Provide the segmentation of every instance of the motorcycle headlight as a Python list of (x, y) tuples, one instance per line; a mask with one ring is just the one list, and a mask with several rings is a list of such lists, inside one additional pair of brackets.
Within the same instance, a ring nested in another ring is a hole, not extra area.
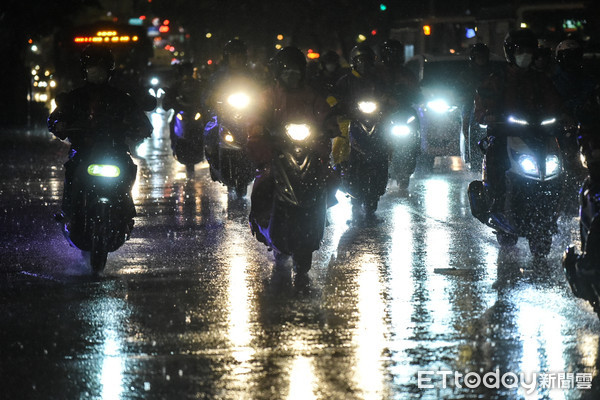
[(518, 162), (521, 168), (525, 174), (533, 176), (539, 176), (539, 169), (536, 161), (532, 156), (528, 155), (522, 155), (521, 157), (520, 155)]
[(194, 118), (195, 120), (199, 120), (201, 117), (201, 113), (196, 113)]
[(117, 165), (96, 164), (92, 164), (88, 166), (87, 171), (89, 175), (96, 176), (104, 177), (113, 178), (120, 176), (120, 169)]
[(250, 100), (249, 96), (244, 93), (240, 92), (238, 92), (230, 95), (227, 100), (228, 104), (232, 106), (234, 108), (239, 110), (244, 109), (247, 107), (250, 102)]
[(362, 101), (358, 103), (358, 107), (360, 111), (366, 114), (370, 114), (374, 113), (377, 109), (377, 103), (372, 101)]
[(308, 138), (311, 134), (309, 125), (304, 124), (289, 124), (285, 126), (287, 135), (294, 141), (302, 141)]
[(226, 142), (233, 143), (234, 141), (234, 137), (230, 134), (232, 133), (227, 133), (224, 137), (224, 138)]
[(556, 155), (548, 155), (546, 158), (545, 164), (546, 170), (546, 176), (550, 176), (557, 175), (560, 171), (561, 166), (559, 157)]
[(513, 124), (522, 125), (529, 125), (529, 122), (526, 120), (518, 118), (513, 116), (509, 116), (508, 118), (508, 122)]
[(550, 118), (542, 121), (540, 125), (543, 126), (554, 124), (556, 122), (556, 118)]
[(392, 128), (392, 134), (396, 136), (402, 136), (402, 137), (406, 136), (410, 134), (410, 129), (408, 125), (394, 125)]
[(453, 111), (458, 107), (452, 106), (450, 106), (446, 100), (442, 99), (438, 99), (430, 101), (427, 104), (427, 108), (431, 108), (434, 112), (439, 113), (446, 113), (448, 112)]

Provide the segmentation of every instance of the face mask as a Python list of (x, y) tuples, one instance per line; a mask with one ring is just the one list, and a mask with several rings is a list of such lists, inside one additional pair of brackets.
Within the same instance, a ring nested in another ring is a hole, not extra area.
[(531, 64), (533, 60), (533, 55), (529, 53), (524, 53), (515, 56), (515, 62), (518, 67), (523, 68), (528, 68)]
[(108, 80), (108, 75), (106, 71), (102, 68), (97, 66), (92, 66), (87, 69), (87, 81), (90, 83), (95, 84), (99, 84), (106, 83)]

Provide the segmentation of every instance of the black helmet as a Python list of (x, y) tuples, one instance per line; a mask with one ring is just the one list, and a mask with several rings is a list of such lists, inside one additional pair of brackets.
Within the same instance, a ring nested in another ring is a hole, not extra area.
[(515, 52), (519, 49), (531, 49), (532, 55), (538, 44), (535, 34), (529, 28), (522, 28), (524, 29), (513, 30), (506, 35), (503, 46), (506, 60), (511, 64), (515, 64)]
[(365, 43), (361, 43), (353, 48), (350, 53), (350, 64), (352, 69), (357, 71), (361, 75), (365, 74), (374, 64), (375, 60), (375, 54), (369, 45)]
[(489, 55), (490, 51), (488, 47), (488, 46), (483, 43), (478, 43), (471, 45), (469, 51), (469, 57), (470, 61), (474, 62), (476, 57), (476, 56), (480, 55), (488, 59), (489, 59)]
[(228, 64), (229, 60), (230, 55), (240, 55), (247, 58), (247, 49), (246, 45), (242, 40), (235, 38), (226, 43), (223, 49), (223, 61)]
[(107, 47), (103, 45), (89, 45), (81, 52), (80, 60), (81, 68), (85, 79), (87, 79), (88, 69), (93, 66), (98, 66), (107, 72), (107, 77), (111, 77), (115, 69), (115, 60), (111, 50)]
[(397, 40), (391, 39), (382, 43), (380, 47), (380, 54), (381, 60), (384, 64), (395, 65), (400, 65), (404, 64), (405, 60), (405, 48), (403, 44)]
[(275, 55), (271, 61), (271, 65), (274, 77), (280, 84), (289, 89), (300, 87), (305, 77), (307, 64), (305, 55), (297, 48), (289, 46), (282, 49)]
[(576, 41), (571, 39), (567, 39), (559, 43), (556, 48), (555, 53), (556, 62), (561, 66), (561, 68), (569, 70), (582, 68), (581, 67), (583, 60), (583, 49), (581, 45)]

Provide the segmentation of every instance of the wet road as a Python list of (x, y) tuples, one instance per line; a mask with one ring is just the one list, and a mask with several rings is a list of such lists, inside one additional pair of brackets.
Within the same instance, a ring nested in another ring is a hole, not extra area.
[[(15, 141), (1, 134), (0, 181), (0, 399), (581, 399), (600, 399), (599, 323), (590, 306), (572, 296), (560, 267), (561, 252), (576, 236), (576, 220), (564, 217), (546, 262), (534, 262), (522, 238), (514, 250), (501, 253), (492, 232), (471, 217), (464, 188), (475, 177), (451, 160), (445, 160), (431, 173), (420, 173), (410, 184), (410, 197), (402, 197), (393, 183), (380, 203), (378, 224), (349, 225), (350, 205), (344, 197), (329, 213), (323, 247), (315, 254), (308, 287), (296, 287), (289, 273), (273, 272), (273, 256), (251, 236), (247, 223), (249, 199), (230, 199), (224, 187), (210, 180), (206, 166), (198, 164), (194, 181), (186, 178), (185, 169), (171, 158), (163, 116), (154, 113), (155, 134), (137, 150), (138, 178), (134, 191), (138, 212), (133, 238), (109, 257), (104, 277), (92, 280), (78, 251), (68, 246), (52, 217), (60, 201), (66, 146), (43, 135), (22, 135)], [(531, 387), (532, 372), (539, 385)]]

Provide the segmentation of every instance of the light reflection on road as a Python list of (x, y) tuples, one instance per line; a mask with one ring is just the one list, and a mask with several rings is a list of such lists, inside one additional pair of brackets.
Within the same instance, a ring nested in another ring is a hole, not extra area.
[[(108, 277), (129, 282), (138, 298), (116, 300), (102, 292), (96, 305), (102, 313), (86, 311), (88, 328), (82, 338), (96, 338), (95, 346), (87, 346), (75, 356), (96, 356), (98, 362), (88, 370), (103, 399), (127, 398), (130, 378), (149, 384), (148, 393), (136, 386), (131, 397), (153, 396), (154, 387), (167, 384), (152, 370), (158, 357), (151, 353), (132, 361), (150, 346), (173, 371), (190, 370), (206, 376), (179, 375), (188, 392), (170, 386), (177, 399), (193, 394), (229, 398), (350, 399), (528, 398), (543, 399), (579, 399), (584, 392), (557, 390), (528, 395), (521, 390), (473, 391), (452, 387), (420, 391), (416, 386), (417, 370), (436, 370), (491, 372), (590, 373), (597, 378), (600, 340), (598, 322), (590, 307), (572, 296), (563, 278), (559, 257), (561, 250), (555, 248), (541, 269), (536, 269), (523, 239), (513, 250), (500, 249), (492, 232), (471, 217), (464, 191), (470, 178), (456, 166), (412, 179), (410, 197), (401, 197), (392, 189), (383, 197), (377, 214), (382, 223), (363, 226), (351, 223), (350, 199), (338, 193), (339, 204), (329, 210), (327, 232), (314, 264), (308, 293), (298, 293), (292, 284), (276, 286), (271, 254), (252, 237), (247, 224), (248, 198), (235, 203), (222, 185), (210, 181), (205, 163), (196, 166), (196, 179), (190, 179), (171, 155), (164, 115), (152, 118), (155, 125), (153, 136), (137, 149), (138, 178), (133, 193), (139, 212), (134, 237), (109, 259)], [(28, 181), (32, 199), (58, 199), (60, 182), (53, 170), (48, 182)], [(163, 280), (186, 289), (180, 293), (155, 293), (172, 301), (168, 304), (145, 303), (151, 296), (135, 285), (153, 287)], [(12, 360), (20, 358), (15, 342), (22, 340), (14, 333), (0, 349)], [(29, 249), (26, 257), (10, 253), (15, 263), (38, 263), (34, 250)], [(162, 332), (164, 320), (171, 323), (169, 335)], [(20, 313), (6, 313), (4, 318), (13, 318)], [(130, 306), (135, 320), (125, 311)], [(160, 343), (164, 336), (173, 342)]]

